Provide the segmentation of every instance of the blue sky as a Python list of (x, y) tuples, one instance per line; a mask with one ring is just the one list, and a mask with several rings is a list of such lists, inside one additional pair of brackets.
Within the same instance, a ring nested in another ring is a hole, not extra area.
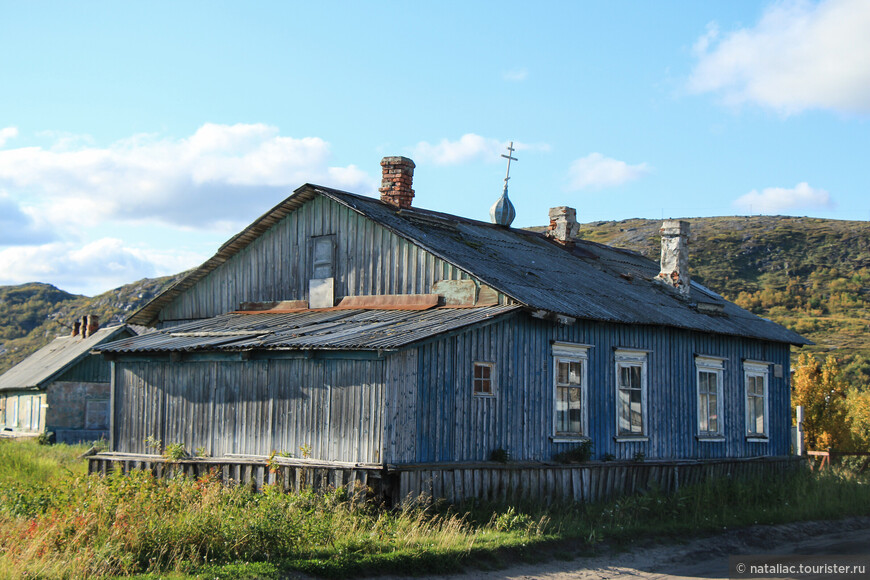
[(92, 295), (137, 279), (173, 273), (202, 263), (225, 240), (307, 181), (376, 196), (382, 156), (404, 155), (416, 160), (414, 205), (484, 220), (503, 187), (505, 145), (514, 140), (519, 160), (511, 168), (510, 195), (518, 211), (515, 226), (544, 225), (551, 205), (575, 206), (580, 221), (757, 214), (805, 215), (850, 220), (870, 220), (870, 1), (828, 0), (817, 2), (370, 2), (0, 2), (0, 284), (46, 281), (69, 291)]

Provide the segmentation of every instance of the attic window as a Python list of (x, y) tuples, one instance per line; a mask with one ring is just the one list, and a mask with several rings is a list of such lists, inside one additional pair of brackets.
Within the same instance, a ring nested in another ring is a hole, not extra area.
[(474, 362), (473, 367), (473, 394), (476, 396), (494, 396), (494, 382), (495, 374), (494, 363), (488, 362)]

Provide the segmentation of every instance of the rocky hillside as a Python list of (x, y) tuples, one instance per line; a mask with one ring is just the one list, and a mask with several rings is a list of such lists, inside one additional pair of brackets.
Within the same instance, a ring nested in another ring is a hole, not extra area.
[(92, 298), (68, 293), (48, 284), (34, 283), (15, 286), (0, 286), (0, 374), (59, 335), (69, 333), (73, 321), (86, 314), (97, 314), (102, 325), (120, 322), (176, 280), (178, 276), (153, 279), (144, 279), (115, 289)]

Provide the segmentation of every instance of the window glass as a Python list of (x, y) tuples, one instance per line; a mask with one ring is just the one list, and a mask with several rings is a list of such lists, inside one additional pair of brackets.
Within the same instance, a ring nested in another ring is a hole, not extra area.
[(475, 362), (473, 370), (473, 393), (476, 395), (492, 395), (494, 391), (493, 388), (493, 363), (487, 363)]
[(636, 436), (645, 434), (646, 390), (646, 354), (637, 352), (617, 352), (616, 356), (617, 362), (616, 368), (617, 374), (617, 431), (618, 435)]
[(558, 343), (553, 346), (554, 366), (554, 427), (555, 435), (569, 437), (581, 437), (587, 435), (586, 382), (587, 346), (568, 343)]
[(747, 434), (751, 436), (767, 436), (766, 425), (767, 371), (767, 366), (747, 363), (745, 369), (746, 407), (746, 414)]

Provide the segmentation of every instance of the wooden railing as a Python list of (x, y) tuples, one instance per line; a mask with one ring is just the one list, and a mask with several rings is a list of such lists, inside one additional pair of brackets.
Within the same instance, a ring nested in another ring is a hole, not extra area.
[[(826, 467), (831, 467), (831, 459), (845, 457), (866, 457), (858, 472), (863, 474), (870, 466), (870, 453), (866, 452), (843, 452), (829, 450), (825, 451), (807, 451), (806, 454), (811, 458), (810, 463), (811, 469), (822, 469)], [(819, 458), (818, 462), (814, 459)]]

